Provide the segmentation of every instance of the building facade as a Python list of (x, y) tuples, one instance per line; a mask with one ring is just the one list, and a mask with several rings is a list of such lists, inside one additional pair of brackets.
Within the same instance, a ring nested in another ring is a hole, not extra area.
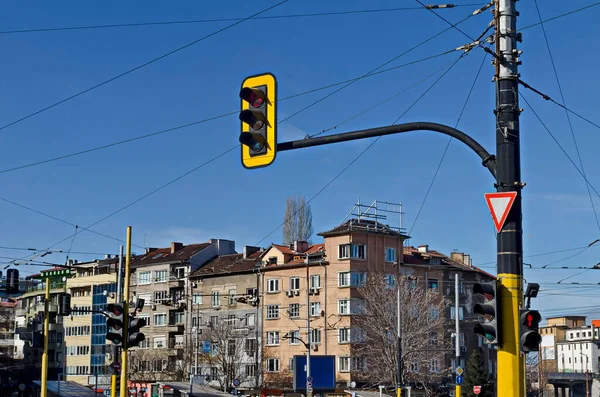
[(130, 364), (130, 387), (139, 389), (159, 380), (187, 380), (191, 369), (190, 352), (186, 348), (191, 346), (191, 310), (193, 299), (193, 289), (188, 276), (210, 260), (221, 255), (235, 254), (235, 242), (228, 240), (212, 239), (206, 243), (185, 245), (174, 241), (168, 248), (147, 248), (145, 254), (136, 256), (132, 261), (131, 289), (134, 302), (144, 301), (143, 309), (138, 311), (137, 316), (144, 319), (147, 325), (143, 329), (146, 339), (136, 348), (132, 348)]
[(258, 247), (246, 246), (241, 254), (222, 255), (209, 261), (189, 276), (192, 283), (191, 329), (190, 350), (194, 352), (193, 359), (194, 373), (203, 376), (211, 386), (226, 390), (230, 389), (233, 379), (238, 379), (240, 383), (239, 388), (246, 389), (257, 389), (261, 383), (260, 371), (262, 334), (260, 325), (262, 321), (262, 312), (258, 303), (261, 292), (260, 257), (262, 253)]
[(565, 339), (557, 342), (556, 344), (557, 364), (558, 372), (563, 372), (586, 373), (584, 372), (598, 373), (600, 360), (600, 340), (599, 329), (591, 325), (565, 330)]

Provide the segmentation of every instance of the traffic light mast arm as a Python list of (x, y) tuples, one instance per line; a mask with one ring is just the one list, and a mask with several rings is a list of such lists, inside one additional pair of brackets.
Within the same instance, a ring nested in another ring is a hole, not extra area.
[(495, 156), (491, 154), (481, 145), (471, 137), (463, 132), (452, 127), (441, 124), (429, 122), (414, 122), (368, 129), (330, 135), (322, 137), (277, 143), (277, 151), (284, 151), (348, 141), (407, 132), (422, 130), (427, 130), (441, 133), (452, 137), (460, 141), (465, 144), (470, 148), (481, 158), (483, 166), (487, 168), (495, 179), (496, 177), (496, 161)]

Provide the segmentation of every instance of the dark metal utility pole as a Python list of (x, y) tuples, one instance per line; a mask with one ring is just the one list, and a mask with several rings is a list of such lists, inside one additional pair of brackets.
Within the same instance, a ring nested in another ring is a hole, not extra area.
[(503, 227), (497, 235), (497, 271), (500, 300), (500, 312), (502, 340), (498, 350), (497, 396), (506, 397), (523, 397), (525, 392), (524, 371), (524, 358), (521, 357), (519, 345), (519, 309), (522, 302), (523, 249), (522, 232), (522, 201), (521, 192), (524, 185), (521, 181), (520, 142), (519, 116), (521, 111), (518, 101), (518, 78), (519, 52), (516, 44), (520, 39), (516, 26), (517, 12), (515, 8), (516, 0), (499, 0), (496, 4), (496, 74), (495, 78), (497, 90), (496, 127), (496, 176), (497, 182), (496, 187), (498, 192), (518, 192)]

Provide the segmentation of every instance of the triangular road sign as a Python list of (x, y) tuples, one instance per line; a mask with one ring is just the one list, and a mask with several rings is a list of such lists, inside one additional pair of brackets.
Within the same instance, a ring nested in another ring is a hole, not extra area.
[(495, 193), (487, 193), (484, 195), (489, 209), (493, 219), (497, 232), (500, 232), (504, 224), (512, 206), (517, 195), (517, 192), (497, 192)]

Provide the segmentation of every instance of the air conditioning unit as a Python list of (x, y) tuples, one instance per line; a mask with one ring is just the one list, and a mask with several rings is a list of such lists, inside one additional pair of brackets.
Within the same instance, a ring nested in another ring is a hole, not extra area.
[(319, 295), (320, 291), (320, 288), (310, 288), (310, 294), (315, 295)]
[(290, 290), (288, 290), (285, 292), (287, 297), (291, 297), (293, 296), (293, 292)]
[(296, 289), (298, 290), (294, 290), (293, 292), (295, 296), (299, 296), (300, 294), (300, 290)]
[(156, 310), (157, 309), (157, 305), (156, 304), (152, 304), (152, 310)]

